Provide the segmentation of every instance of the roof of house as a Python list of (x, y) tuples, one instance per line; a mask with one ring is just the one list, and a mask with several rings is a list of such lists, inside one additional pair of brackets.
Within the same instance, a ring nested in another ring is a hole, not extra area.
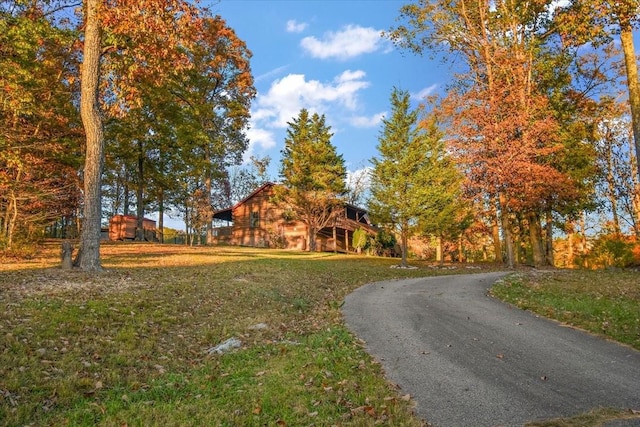
[(233, 221), (232, 215), (232, 211), (237, 207), (241, 205), (253, 197), (257, 194), (265, 189), (265, 188), (274, 186), (275, 184), (271, 182), (267, 182), (252, 192), (247, 196), (241, 200), (231, 207), (225, 209), (219, 210), (214, 212), (213, 217), (215, 219), (225, 220), (230, 222)]

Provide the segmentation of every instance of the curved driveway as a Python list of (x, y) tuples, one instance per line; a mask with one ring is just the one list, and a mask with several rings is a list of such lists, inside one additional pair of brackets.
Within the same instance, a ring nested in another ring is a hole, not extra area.
[(533, 314), (507, 305), (487, 296), (487, 289), (505, 273), (481, 274), (437, 277), (373, 283), (360, 288), (346, 298), (343, 311), (348, 327), (367, 344), (368, 351), (381, 362), (389, 379), (401, 387), (403, 393), (410, 393), (417, 404), (416, 411), (419, 416), (436, 426), (520, 426), (526, 422), (575, 415), (599, 407), (608, 407), (640, 409), (640, 352), (538, 317)]

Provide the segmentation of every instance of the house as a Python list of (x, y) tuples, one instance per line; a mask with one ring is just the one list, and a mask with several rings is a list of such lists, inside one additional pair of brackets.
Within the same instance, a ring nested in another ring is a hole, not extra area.
[[(136, 216), (128, 215), (114, 215), (109, 222), (109, 240), (132, 240), (136, 238), (137, 218)], [(143, 218), (143, 223), (144, 239), (147, 241), (157, 241), (156, 234), (156, 221), (147, 218)]]
[[(216, 223), (225, 225), (213, 228), (213, 243), (220, 243), (256, 247), (270, 247), (305, 250), (307, 246), (307, 227), (303, 222), (288, 219), (285, 210), (272, 202), (274, 187), (279, 184), (266, 183), (239, 202), (233, 207), (215, 212), (213, 216)], [(345, 203), (344, 210), (331, 225), (319, 231), (316, 238), (316, 248), (321, 251), (334, 251), (347, 252), (353, 249), (351, 244), (353, 230), (361, 228), (372, 234), (376, 233), (377, 229), (372, 225), (365, 210)]]

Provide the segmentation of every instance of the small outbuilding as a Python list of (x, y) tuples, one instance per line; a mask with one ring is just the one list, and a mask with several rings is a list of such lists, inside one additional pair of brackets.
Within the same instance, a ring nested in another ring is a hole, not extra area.
[[(128, 215), (115, 215), (110, 219), (109, 226), (109, 240), (113, 241), (120, 240), (134, 240), (136, 237), (136, 231), (138, 219), (136, 216)], [(156, 232), (156, 223), (153, 219), (143, 218), (143, 228), (144, 240), (149, 241), (157, 241)]]

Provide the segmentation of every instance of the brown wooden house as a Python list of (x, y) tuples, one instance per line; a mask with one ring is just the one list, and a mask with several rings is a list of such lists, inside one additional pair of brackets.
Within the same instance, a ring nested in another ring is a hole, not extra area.
[[(303, 222), (287, 219), (285, 211), (271, 201), (274, 186), (279, 184), (266, 183), (234, 206), (214, 213), (214, 220), (219, 224), (225, 225), (213, 228), (214, 243), (220, 243), (256, 247), (270, 247), (305, 250), (307, 246), (307, 228)], [(378, 230), (371, 224), (365, 210), (345, 203), (344, 213), (339, 216), (334, 223), (318, 232), (316, 239), (316, 246), (319, 251), (335, 251), (346, 252), (352, 250), (351, 240), (353, 231), (359, 227), (374, 235)]]

